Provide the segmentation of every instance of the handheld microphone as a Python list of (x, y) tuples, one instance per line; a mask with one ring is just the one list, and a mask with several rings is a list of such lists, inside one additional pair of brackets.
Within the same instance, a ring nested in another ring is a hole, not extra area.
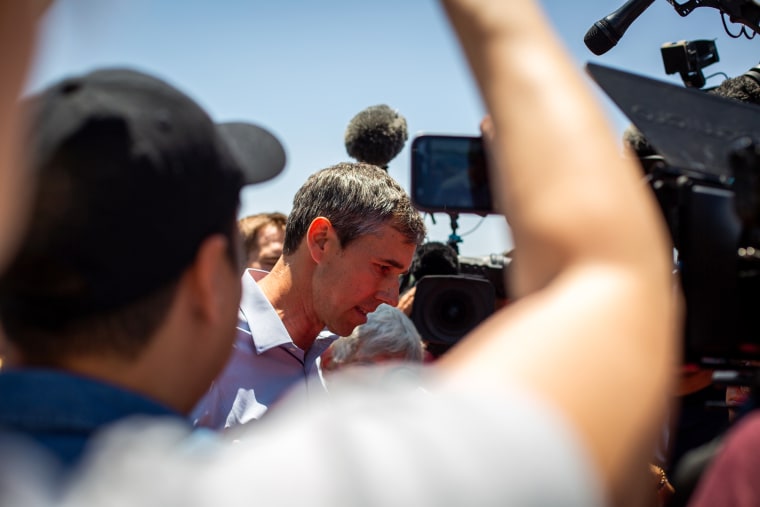
[(387, 170), (388, 164), (403, 148), (408, 136), (406, 119), (384, 103), (364, 109), (351, 119), (345, 133), (345, 145), (348, 155), (360, 162), (376, 165)]
[(616, 45), (633, 21), (635, 21), (655, 0), (630, 0), (622, 6), (607, 16), (594, 23), (592, 27), (588, 30), (584, 38), (584, 41), (589, 50), (596, 55), (602, 55)]

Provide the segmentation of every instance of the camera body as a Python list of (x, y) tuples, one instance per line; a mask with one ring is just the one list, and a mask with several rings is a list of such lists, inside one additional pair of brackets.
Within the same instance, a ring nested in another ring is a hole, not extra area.
[(709, 177), (701, 177), (676, 171), (664, 164), (654, 170), (648, 178), (668, 224), (677, 254), (677, 270), (686, 303), (686, 314), (684, 338), (684, 362), (716, 367), (728, 367), (760, 358), (760, 338), (757, 334), (756, 312), (760, 304), (760, 231), (757, 226), (759, 196), (757, 183), (749, 182), (760, 167), (760, 151), (756, 142), (749, 142), (744, 148), (736, 145), (731, 167), (734, 177), (723, 182)]
[(471, 257), (459, 256), (459, 270), (457, 275), (426, 275), (416, 282), (416, 290), (411, 318), (433, 356), (438, 357), (494, 312), (499, 303), (507, 300), (506, 283), (510, 258), (499, 254), (493, 254), (483, 257)]
[(734, 364), (760, 359), (760, 341), (755, 314), (760, 304), (760, 146), (760, 109), (757, 105), (744, 103), (712, 93), (675, 85), (595, 64), (588, 64), (588, 69), (592, 77), (641, 132), (657, 154), (645, 164), (647, 179), (659, 202), (675, 246), (676, 269), (686, 303), (686, 316), (683, 352), (685, 363), (731, 368)]
[(495, 291), (493, 285), (483, 278), (461, 275), (430, 275), (422, 278), (417, 282), (411, 319), (426, 344), (427, 349), (434, 357), (438, 357), (444, 353), (481, 322), (493, 313), (495, 308)]
[(491, 283), (494, 289), (496, 299), (504, 300), (508, 299), (506, 287), (506, 282), (508, 274), (508, 268), (511, 261), (510, 257), (500, 254), (491, 254), (487, 256), (477, 257), (459, 256), (459, 272), (461, 275), (484, 279)]

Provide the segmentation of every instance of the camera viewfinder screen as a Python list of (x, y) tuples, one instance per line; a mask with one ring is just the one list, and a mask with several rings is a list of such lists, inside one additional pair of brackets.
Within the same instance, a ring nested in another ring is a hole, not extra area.
[(481, 137), (433, 135), (422, 135), (415, 138), (412, 144), (412, 201), (418, 209), (430, 212), (445, 212), (472, 213), (482, 215), (494, 213), (489, 186), (486, 158)]

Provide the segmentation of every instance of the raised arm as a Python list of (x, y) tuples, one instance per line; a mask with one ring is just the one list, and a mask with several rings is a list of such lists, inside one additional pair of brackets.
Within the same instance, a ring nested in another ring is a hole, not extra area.
[(677, 314), (671, 275), (671, 255), (667, 235), (658, 210), (633, 161), (621, 159), (615, 135), (578, 69), (566, 54), (535, 1), (442, 0), (466, 54), (493, 122), (492, 154), (497, 166), (492, 172), (492, 190), (510, 222), (515, 246), (511, 273), (514, 292), (521, 298), (482, 325), (438, 364), (454, 385), (466, 385), (468, 389), (516, 383), (526, 386), (561, 410), (586, 444), (611, 495), (618, 492), (635, 466), (643, 470), (664, 416), (666, 397), (676, 360)]
[(19, 147), (23, 129), (20, 120), (20, 109), (19, 100), (28, 71), (31, 66), (35, 43), (37, 21), (50, 2), (46, 0), (33, 0), (26, 2), (0, 1), (0, 92), (0, 269), (4, 268), (20, 236), (26, 221), (30, 183), (27, 176), (21, 169)]

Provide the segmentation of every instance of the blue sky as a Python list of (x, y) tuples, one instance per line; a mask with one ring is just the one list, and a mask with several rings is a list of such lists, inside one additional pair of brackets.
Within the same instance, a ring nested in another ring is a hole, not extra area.
[[(56, 0), (42, 23), (37, 63), (28, 82), (30, 92), (66, 75), (105, 66), (126, 66), (148, 71), (171, 82), (200, 102), (217, 121), (244, 120), (264, 126), (281, 138), (289, 158), (285, 171), (272, 182), (244, 189), (240, 216), (261, 211), (290, 211), (293, 194), (310, 173), (348, 158), (342, 140), (348, 121), (364, 107), (384, 103), (398, 110), (407, 120), (411, 137), (418, 132), (478, 134), (478, 123), (485, 112), (457, 44), (437, 2), (430, 0), (386, 0), (380, 3), (358, 0), (183, 0)], [(622, 0), (542, 0), (545, 9), (579, 68), (591, 60), (681, 85), (680, 77), (665, 75), (659, 49), (663, 43), (680, 40), (716, 39), (720, 61), (704, 70), (706, 75), (721, 71), (732, 77), (759, 63), (760, 40), (733, 39), (725, 34), (718, 11), (701, 7), (683, 19), (665, 0), (657, 0), (629, 29), (617, 46), (600, 58), (587, 51), (582, 36), (594, 22), (622, 5)], [(511, 241), (503, 217), (461, 216), (460, 220), (461, 254), (484, 255), (511, 247)], [(406, 148), (390, 164), (390, 175), (409, 188), (409, 141)], [(445, 241), (450, 232), (448, 216), (437, 213), (435, 226), (427, 216), (430, 240)], [(614, 126), (621, 134), (628, 122), (600, 92)], [(708, 80), (708, 86), (720, 83), (721, 76)], [(546, 69), (547, 79), (552, 79), (552, 69)]]

